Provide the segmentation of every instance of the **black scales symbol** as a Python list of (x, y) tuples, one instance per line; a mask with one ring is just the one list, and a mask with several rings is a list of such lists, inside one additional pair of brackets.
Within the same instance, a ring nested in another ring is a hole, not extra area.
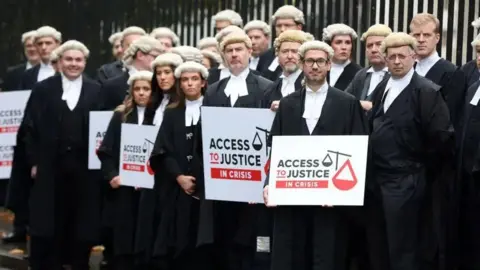
[(151, 141), (147, 139), (146, 138), (143, 145), (142, 151), (145, 155), (146, 153), (149, 157), (152, 150), (153, 145), (154, 147), (154, 142)]
[(331, 154), (335, 154), (335, 170), (338, 170), (339, 156), (350, 157), (351, 157), (351, 155), (344, 153), (339, 152), (337, 151), (327, 150), (328, 153), (322, 161), (323, 166), (328, 167), (330, 167), (333, 163), (333, 161), (330, 155)]
[[(270, 149), (271, 147), (271, 143), (268, 139), (270, 135), (270, 131), (269, 130), (258, 127), (256, 127), (257, 131), (253, 140), (252, 145), (255, 150), (260, 151), (263, 146), (262, 139), (261, 141), (259, 131), (264, 133), (264, 141), (268, 143), (266, 143), (265, 154), (267, 156), (269, 156)], [(259, 143), (255, 142), (258, 141)]]

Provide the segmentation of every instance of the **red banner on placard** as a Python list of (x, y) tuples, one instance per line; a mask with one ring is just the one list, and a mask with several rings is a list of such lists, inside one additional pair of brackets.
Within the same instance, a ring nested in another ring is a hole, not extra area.
[(3, 126), (5, 127), (0, 127), (0, 133), (16, 133), (18, 131), (19, 127), (20, 126)]
[(8, 161), (8, 160), (6, 161), (0, 161), (0, 167), (11, 167), (13, 162), (12, 161)]
[(145, 170), (145, 166), (143, 165), (134, 164), (130, 164), (124, 163), (123, 166), (123, 170), (129, 171), (144, 172)]
[(261, 181), (262, 179), (262, 174), (261, 170), (254, 170), (240, 169), (218, 168), (211, 168), (211, 178), (213, 179), (228, 180), (251, 181)]
[(283, 189), (324, 189), (328, 188), (329, 184), (329, 180), (277, 180), (276, 183), (276, 188)]

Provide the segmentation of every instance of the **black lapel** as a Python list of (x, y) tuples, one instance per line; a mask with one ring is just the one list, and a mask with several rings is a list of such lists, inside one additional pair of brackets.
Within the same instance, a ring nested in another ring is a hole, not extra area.
[[(465, 114), (464, 121), (465, 127), (469, 121), (473, 109), (475, 105), (470, 104), (471, 101), (477, 90), (480, 85), (480, 81), (470, 86), (472, 87), (469, 87), (465, 101)], [(479, 106), (480, 104), (480, 103), (475, 106)]]
[(32, 68), (32, 74), (31, 72), (32, 76), (31, 81), (34, 83), (38, 82), (37, 81), (40, 68), (41, 65), (40, 64), (36, 65), (36, 66)]
[(291, 115), (291, 119), (292, 119), (288, 125), (292, 125), (296, 126), (295, 130), (292, 133), (292, 135), (310, 135), (306, 122), (303, 116), (305, 105), (305, 100), (306, 90), (303, 86), (298, 93), (293, 94), (297, 98), (289, 100), (291, 101), (289, 108), (289, 111)]
[[(251, 107), (252, 102), (255, 97), (255, 91), (258, 87), (258, 83), (257, 80), (254, 75), (250, 72), (247, 77), (246, 80), (247, 85), (248, 95), (244, 96), (239, 96), (237, 100), (234, 105), (234, 107)], [(259, 107), (261, 106), (256, 106)]]
[[(50, 97), (52, 101), (53, 111), (54, 114), (56, 114), (58, 121), (61, 122), (63, 116), (62, 109), (62, 105), (63, 107), (65, 102), (66, 101), (62, 100), (63, 90), (62, 79), (60, 75), (55, 75), (54, 77), (50, 77), (52, 78), (50, 82), (51, 84), (51, 93)], [(48, 77), (47, 80), (49, 79)]]
[[(435, 83), (439, 84), (443, 75), (445, 72), (445, 70), (442, 70), (444, 59), (441, 58), (441, 59), (436, 62), (425, 75), (425, 78), (429, 79)], [(437, 76), (437, 74), (442, 74), (441, 76)]]
[(346, 66), (336, 82), (334, 87), (341, 90), (345, 90), (345, 89), (352, 80), (354, 76), (355, 76), (357, 71), (356, 69), (356, 65), (352, 62)]
[(365, 100), (368, 94), (368, 89), (369, 91), (371, 81), (372, 73), (366, 72), (365, 77), (364, 75), (361, 79), (361, 85), (363, 86), (360, 98), (360, 100)]
[(216, 106), (227, 107), (231, 107), (230, 100), (230, 98), (226, 96), (225, 91), (225, 89), (227, 85), (230, 78), (231, 77), (229, 77), (219, 81), (217, 87), (215, 97), (215, 101), (213, 102), (215, 105)]
[(135, 105), (132, 110), (127, 116), (125, 122), (125, 123), (132, 124), (138, 124), (138, 115), (137, 108)]
[(468, 85), (472, 85), (476, 83), (475, 82), (479, 81), (480, 77), (480, 70), (475, 66), (471, 76), (470, 77), (470, 81), (469, 79)]
[(272, 96), (269, 98), (271, 99), (269, 102), (281, 99), (283, 97), (281, 91), (282, 86), (283, 82), (283, 80), (279, 78), (274, 83), (272, 90)]
[(298, 91), (302, 89), (302, 83), (304, 76), (303, 72), (301, 72), (299, 76), (295, 82), (295, 91)]

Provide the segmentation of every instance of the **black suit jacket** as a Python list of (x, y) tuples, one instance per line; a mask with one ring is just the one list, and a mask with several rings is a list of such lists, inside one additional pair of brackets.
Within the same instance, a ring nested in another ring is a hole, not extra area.
[(33, 89), (33, 87), (37, 81), (38, 76), (40, 68), (40, 64), (37, 65), (23, 72), (21, 79), (20, 88), (22, 90), (28, 90)]
[[(264, 98), (264, 107), (269, 109), (273, 101), (282, 100), (283, 96), (281, 91), (283, 83), (283, 79), (279, 78), (274, 82), (270, 88), (266, 90)], [(304, 76), (303, 71), (299, 76), (295, 82), (295, 91), (299, 91), (303, 88), (302, 83)]]
[[(336, 82), (335, 85), (331, 85), (334, 87), (340, 90), (345, 90), (351, 82), (357, 73), (358, 72), (363, 68), (357, 64), (353, 62), (350, 62), (344, 69), (342, 73)], [(330, 85), (330, 72), (328, 72), (327, 76), (327, 80)]]
[(20, 89), (23, 72), (24, 73), (26, 70), (26, 65), (27, 64), (23, 63), (7, 69), (7, 72), (4, 80), (4, 84), (2, 90), (3, 91), (24, 90), (26, 89)]
[[(367, 67), (360, 70), (355, 76), (351, 82), (345, 90), (346, 92), (351, 94), (355, 96), (359, 100), (371, 100), (374, 95), (376, 88), (372, 92), (369, 96), (367, 96), (370, 85), (372, 73), (367, 72), (371, 67)], [(382, 81), (386, 81), (390, 78), (390, 74), (386, 73), (382, 80)]]
[(476, 60), (472, 60), (461, 67), (461, 69), (464, 73), (466, 77), (467, 87), (469, 87), (474, 84), (480, 80), (480, 71), (478, 67), (477, 68)]
[(123, 74), (123, 66), (122, 62), (117, 60), (113, 62), (102, 65), (97, 71), (97, 79), (101, 84), (105, 83), (108, 79), (114, 78)]
[(259, 61), (257, 66), (257, 70), (262, 74), (262, 76), (272, 81), (274, 81), (279, 78), (282, 73), (282, 69), (279, 65), (274, 71), (272, 71), (268, 69), (271, 64), (276, 57), (275, 50), (275, 48), (271, 48), (268, 50), (260, 56)]
[(125, 71), (120, 75), (114, 78), (109, 79), (102, 84), (101, 96), (104, 109), (109, 110), (114, 110), (117, 106), (122, 104), (128, 92), (129, 87), (127, 83), (129, 78), (129, 73)]

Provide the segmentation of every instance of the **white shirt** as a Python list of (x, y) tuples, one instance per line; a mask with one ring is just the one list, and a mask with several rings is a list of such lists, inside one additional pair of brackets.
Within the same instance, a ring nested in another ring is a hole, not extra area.
[(471, 105), (476, 106), (477, 106), (480, 99), (480, 84), (476, 91), (471, 101), (470, 102)]
[(146, 107), (141, 106), (137, 106), (137, 111), (138, 125), (142, 125), (144, 120), (145, 108)]
[(282, 74), (280, 77), (281, 79), (282, 77), (282, 85), (281, 92), (283, 97), (284, 97), (294, 92), (295, 92), (295, 83), (298, 78), (302, 72), (302, 70), (298, 69), (298, 70), (286, 77), (286, 76)]
[(386, 96), (384, 100), (384, 112), (388, 112), (387, 111), (390, 106), (394, 101), (407, 86), (409, 85), (412, 78), (415, 72), (413, 68), (404, 76), (404, 77), (399, 79), (395, 79), (392, 77), (388, 80), (387, 85), (385, 89), (388, 90), (388, 94), (386, 91), (384, 94)]
[(129, 66), (127, 67), (129, 76), (131, 76), (138, 72), (138, 70), (133, 66)]
[(322, 109), (325, 102), (329, 86), (329, 85), (326, 81), (315, 93), (310, 87), (306, 86), (306, 93), (305, 100), (303, 117), (306, 121), (310, 133), (311, 135), (316, 126), (321, 114)]
[(382, 70), (376, 71), (372, 68), (374, 67), (370, 67), (367, 71), (367, 73), (372, 73), (371, 75), (369, 88), (368, 91), (367, 96), (370, 95), (377, 86), (383, 79), (385, 75), (388, 71), (388, 67), (383, 68)]
[(350, 59), (349, 61), (348, 59), (345, 63), (341, 64), (337, 64), (332, 62), (331, 67), (329, 78), (330, 79), (329, 84), (330, 85), (335, 86), (339, 78), (343, 72), (345, 67), (351, 63)]
[(199, 99), (192, 101), (186, 99), (185, 102), (186, 109), (185, 112), (185, 126), (188, 127), (192, 125), (196, 125), (198, 123), (200, 116), (200, 108), (202, 104), (203, 100), (203, 96), (202, 95)]
[(226, 96), (231, 98), (230, 99), (231, 105), (233, 107), (238, 98), (239, 97), (248, 95), (248, 91), (247, 86), (246, 79), (250, 72), (249, 68), (246, 68), (245, 70), (241, 72), (238, 76), (231, 75), (229, 80), (226, 86), (224, 91)]
[(421, 76), (425, 76), (432, 67), (441, 59), (438, 54), (436, 51), (429, 56), (421, 60), (417, 60), (417, 65), (416, 63), (415, 71)]
[(29, 62), (27, 60), (26, 66), (26, 70), (27, 70), (33, 67), (33, 65)]
[(47, 65), (42, 62), (41, 61), (39, 72), (37, 78), (37, 82), (43, 81), (43, 80), (55, 75), (55, 71), (52, 65), (50, 64)]
[(276, 70), (279, 65), (278, 57), (275, 57), (268, 68), (268, 70), (272, 71), (272, 72)]
[(62, 100), (65, 100), (69, 109), (73, 111), (77, 104), (79, 100), (81, 92), (82, 84), (83, 81), (82, 76), (80, 76), (74, 80), (70, 80), (62, 74), (62, 90), (63, 88)]
[(221, 80), (225, 78), (227, 78), (231, 76), (230, 70), (228, 68), (224, 67), (220, 69), (220, 76), (219, 80)]
[(157, 126), (161, 126), (163, 119), (164, 116), (164, 112), (169, 102), (170, 98), (170, 97), (168, 94), (164, 94), (163, 98), (160, 104), (155, 113), (153, 124)]
[(258, 65), (259, 59), (259, 57), (251, 57), (250, 59), (249, 68), (253, 70), (256, 70)]

